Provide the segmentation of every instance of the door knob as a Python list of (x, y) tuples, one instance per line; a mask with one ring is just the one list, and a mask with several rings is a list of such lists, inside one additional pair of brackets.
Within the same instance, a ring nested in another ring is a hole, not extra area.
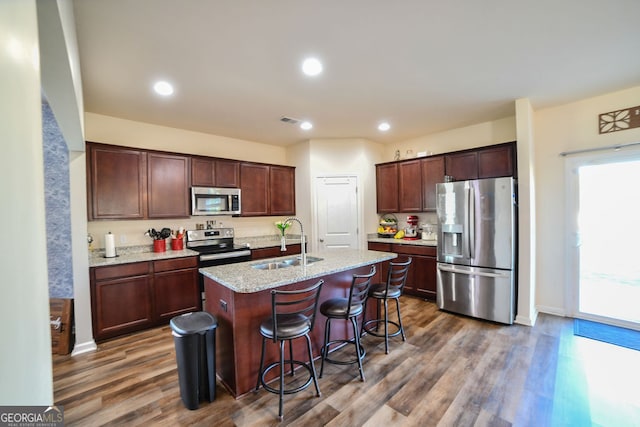
[(322, 238), (318, 240), (322, 243), (324, 242), (324, 239), (323, 240)]

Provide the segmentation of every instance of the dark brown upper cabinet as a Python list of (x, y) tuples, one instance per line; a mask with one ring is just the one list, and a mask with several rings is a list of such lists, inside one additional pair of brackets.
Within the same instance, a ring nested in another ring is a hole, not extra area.
[(111, 219), (184, 218), (190, 216), (190, 186), (242, 188), (242, 216), (295, 215), (295, 167), (245, 162), (236, 160), (184, 155), (176, 153), (147, 150), (91, 142), (87, 142), (87, 187), (89, 220)]
[(188, 217), (190, 213), (190, 194), (189, 190), (190, 184), (190, 158), (186, 156), (173, 155), (149, 152), (147, 156), (148, 187), (147, 191), (148, 197), (148, 218), (173, 218)]
[(295, 215), (295, 168), (291, 167), (270, 165), (269, 185), (270, 199), (270, 215)]
[(376, 165), (376, 181), (377, 213), (420, 212), (422, 209), (422, 178), (421, 163), (419, 159), (379, 165)]
[(444, 156), (433, 156), (421, 160), (422, 184), (422, 190), (423, 194), (422, 201), (422, 211), (435, 211), (437, 207), (436, 190), (436, 184), (444, 182), (445, 168), (445, 160)]
[(402, 162), (398, 164), (398, 202), (399, 212), (420, 212), (422, 209), (422, 182), (421, 163), (419, 159)]
[(189, 217), (190, 157), (103, 144), (87, 142), (88, 208), (88, 220), (117, 219), (174, 218)]
[(221, 159), (214, 159), (194, 156), (191, 160), (191, 184), (195, 186), (214, 187), (239, 188), (240, 161)]
[(98, 144), (87, 143), (87, 148), (88, 202), (88, 216), (89, 220), (114, 219), (141, 219), (146, 217), (147, 200), (146, 195), (147, 161), (146, 152), (134, 149)]
[(399, 211), (398, 177), (398, 163), (376, 165), (376, 190), (377, 212), (380, 213), (394, 213)]
[(445, 155), (445, 169), (446, 175), (453, 177), (453, 180), (457, 181), (477, 179), (478, 177), (477, 154), (474, 150), (474, 152), (468, 152)]
[(271, 165), (246, 162), (240, 162), (240, 175), (242, 202), (242, 216), (295, 215), (295, 167)]
[(243, 163), (240, 164), (241, 192), (241, 204), (242, 216), (264, 216), (269, 215), (269, 166), (263, 164)]
[(453, 177), (453, 181), (457, 181), (482, 178), (491, 178), (509, 176), (517, 177), (515, 165), (515, 142), (498, 145), (449, 154), (445, 155), (446, 162), (445, 171), (446, 175)]
[(191, 182), (193, 186), (214, 187), (215, 185), (215, 165), (213, 160), (204, 158), (192, 157), (191, 162)]
[(509, 144), (496, 147), (483, 149), (478, 151), (478, 178), (489, 178), (510, 176), (517, 177), (514, 155), (514, 144)]
[(383, 213), (426, 212), (435, 211), (437, 207), (436, 192), (436, 184), (444, 182), (446, 175), (452, 176), (454, 181), (509, 176), (517, 177), (516, 168), (516, 142), (510, 142), (491, 146), (448, 153), (428, 157), (376, 164), (376, 179), (377, 213)]

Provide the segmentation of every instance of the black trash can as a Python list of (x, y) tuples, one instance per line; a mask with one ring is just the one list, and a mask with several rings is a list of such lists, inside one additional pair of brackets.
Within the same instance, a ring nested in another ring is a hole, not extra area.
[(184, 405), (191, 410), (197, 409), (201, 400), (206, 399), (210, 402), (215, 400), (216, 379), (215, 356), (215, 333), (217, 326), (217, 319), (207, 312), (201, 311), (178, 316), (171, 319), (170, 324), (174, 338), (181, 396)]

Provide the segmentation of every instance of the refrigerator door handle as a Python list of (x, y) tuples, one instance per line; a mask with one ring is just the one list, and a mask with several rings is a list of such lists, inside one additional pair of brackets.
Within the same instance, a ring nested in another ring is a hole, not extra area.
[(480, 276), (485, 277), (498, 278), (507, 277), (509, 273), (498, 273), (482, 272), (457, 269), (455, 267), (443, 266), (438, 266), (438, 270), (454, 273), (467, 275), (472, 276)]
[(475, 205), (474, 188), (471, 186), (468, 190), (468, 243), (470, 259), (473, 260), (475, 257)]

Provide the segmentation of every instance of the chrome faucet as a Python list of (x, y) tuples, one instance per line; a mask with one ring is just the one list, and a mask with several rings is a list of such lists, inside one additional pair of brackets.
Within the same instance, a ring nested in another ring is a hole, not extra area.
[(302, 222), (296, 217), (289, 217), (282, 223), (285, 224), (291, 221), (295, 221), (299, 224), (300, 228), (301, 238), (301, 247), (302, 265), (305, 266), (307, 265), (306, 253), (305, 244), (305, 236)]

